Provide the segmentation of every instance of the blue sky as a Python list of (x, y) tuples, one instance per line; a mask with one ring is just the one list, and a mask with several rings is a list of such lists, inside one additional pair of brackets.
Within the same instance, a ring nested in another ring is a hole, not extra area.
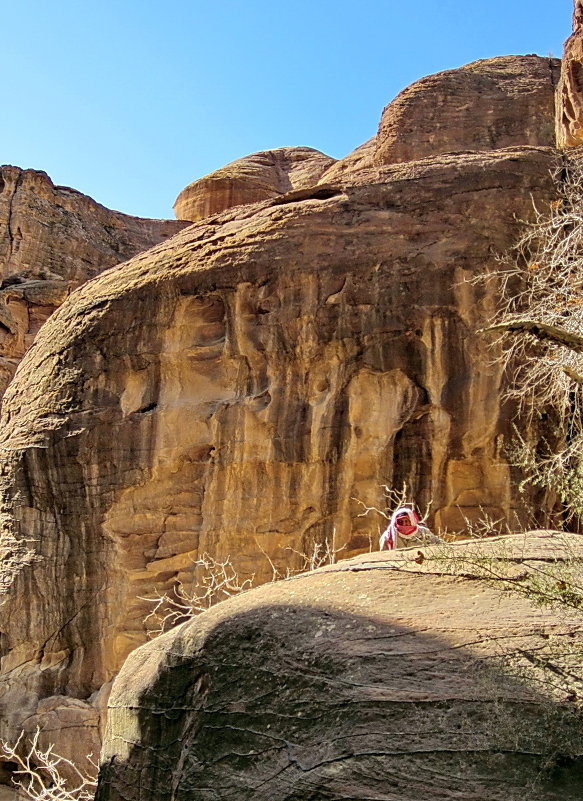
[(56, 183), (72, 186), (109, 207), (140, 216), (172, 217), (172, 205), (178, 192), (191, 181), (247, 153), (288, 145), (313, 146), (337, 158), (345, 155), (375, 133), (382, 109), (403, 87), (428, 74), (482, 58), (523, 53), (560, 56), (571, 27), (572, 0), (516, 0), (413, 2), (398, 0), (284, 0), (219, 0), (115, 0), (86, 3), (71, 0), (2, 0), (2, 53), (4, 65), (4, 117), (0, 139), (0, 162), (45, 170)]

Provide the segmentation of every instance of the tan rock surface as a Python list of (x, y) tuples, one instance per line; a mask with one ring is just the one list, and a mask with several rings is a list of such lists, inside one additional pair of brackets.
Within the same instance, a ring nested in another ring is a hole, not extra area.
[(407, 88), (384, 109), (378, 132), (375, 161), (378, 165), (414, 160), (443, 153), (462, 151), (482, 151), (521, 145), (554, 146), (555, 140), (552, 121), (554, 113), (554, 96), (560, 73), (560, 60), (531, 55), (502, 57), (475, 62), (461, 68), (443, 72), (421, 79)]
[(184, 223), (133, 217), (109, 210), (77, 191), (66, 187), (55, 186), (45, 173), (5, 165), (0, 168), (0, 398), (17, 366), (41, 326), (73, 289), (107, 269), (168, 238), (184, 227)]
[(495, 540), (427, 547), (423, 566), (415, 564), (416, 549), (364, 556), (287, 581), (265, 586), (225, 603), (132, 653), (117, 679), (111, 697), (97, 801), (220, 801), (228, 799), (263, 801), (374, 799), (378, 801), (444, 801), (461, 798), (476, 801), (579, 801), (583, 790), (583, 749), (578, 718), (565, 692), (553, 693), (556, 674), (534, 670), (530, 659), (549, 660), (558, 671), (559, 653), (580, 648), (580, 616), (566, 617), (536, 607), (518, 593), (504, 590), (468, 573), (475, 558), (498, 557), (494, 569), (512, 575), (518, 558), (535, 572), (564, 561), (580, 570), (583, 553), (581, 537), (542, 533)]
[(561, 78), (557, 92), (557, 111), (556, 124), (557, 146), (562, 147), (573, 147), (583, 144), (583, 6), (579, 0), (575, 0), (575, 5), (573, 17), (573, 33), (567, 40), (565, 44), (561, 70)]
[(174, 206), (176, 217), (180, 220), (198, 221), (233, 207), (273, 198), (293, 190), (308, 188), (316, 184), (325, 170), (334, 164), (335, 160), (312, 148), (286, 147), (255, 153), (235, 161), (187, 186), (179, 195)]
[(374, 159), (377, 143), (376, 136), (369, 140), (355, 149), (352, 153), (334, 163), (323, 173), (319, 181), (320, 184), (326, 184), (340, 181), (354, 174), (361, 169), (366, 169), (374, 166)]
[(191, 579), (198, 554), (231, 555), (238, 568), (263, 580), (272, 574), (264, 552), (282, 569), (291, 562), (289, 547), (309, 552), (315, 543), (333, 539), (351, 553), (376, 541), (382, 519), (362, 516), (356, 498), (375, 507), (383, 504), (382, 485), (408, 481), (420, 505), (433, 498), (436, 525), (457, 525), (461, 514), (506, 515), (518, 503), (501, 449), (507, 424), (499, 402), (500, 375), (478, 330), (496, 302), (486, 289), (464, 281), (490, 267), (493, 253), (504, 251), (517, 235), (519, 221), (530, 214), (532, 195), (539, 205), (551, 197), (554, 150), (523, 148), (482, 154), (444, 157), (359, 173), (341, 188), (299, 192), (212, 218), (78, 288), (43, 327), (6, 393), (0, 432), (1, 544), (4, 556), (0, 578), (6, 601), (0, 609), (2, 664), (0, 735), (11, 735), (37, 711), (39, 699), (67, 695), (91, 704), (90, 697), (114, 677), (128, 653), (146, 637), (144, 618), (150, 608), (143, 598)]

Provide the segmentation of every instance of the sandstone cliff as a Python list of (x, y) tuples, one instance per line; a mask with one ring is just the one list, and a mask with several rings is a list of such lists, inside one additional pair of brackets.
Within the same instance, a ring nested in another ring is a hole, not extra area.
[[(232, 556), (239, 570), (263, 580), (272, 574), (265, 553), (280, 568), (290, 563), (290, 548), (309, 551), (314, 544), (335, 538), (348, 555), (376, 543), (381, 519), (361, 516), (360, 504), (383, 506), (382, 485), (408, 482), (420, 505), (433, 498), (434, 526), (462, 529), (465, 516), (509, 517), (519, 503), (502, 449), (510, 425), (499, 397), (502, 377), (484, 338), (476, 335), (497, 302), (491, 290), (466, 280), (484, 272), (516, 239), (521, 219), (553, 198), (554, 149), (530, 145), (531, 128), (540, 122), (540, 73), (552, 73), (548, 59), (527, 59), (534, 101), (518, 104), (506, 86), (508, 126), (514, 131), (513, 147), (469, 153), (444, 153), (445, 123), (433, 156), (394, 165), (370, 161), (380, 139), (316, 176), (321, 183), (207, 217), (169, 240), (79, 287), (44, 325), (7, 392), (0, 429), (1, 585), (7, 599), (0, 612), (3, 687), (0, 697), (0, 735), (9, 736), (50, 706), (54, 728), (74, 749), (82, 731), (96, 737), (106, 689), (130, 651), (145, 640), (146, 596), (192, 578), (193, 562), (201, 552)], [(512, 75), (528, 95), (522, 56)], [(449, 150), (459, 150), (458, 118)], [(485, 62), (485, 85), (490, 86), (493, 65)], [(473, 87), (480, 66), (465, 71)], [(491, 119), (484, 104), (483, 126)]]
[(4, 165), (0, 169), (0, 392), (1, 397), (19, 362), (31, 344), (40, 327), (73, 289), (107, 269), (166, 239), (185, 226), (177, 221), (151, 220), (133, 217), (109, 210), (73, 189), (54, 185), (45, 173)]
[(515, 573), (517, 557), (533, 570), (546, 570), (552, 560), (582, 563), (581, 538), (541, 533), (498, 540), (426, 548), (424, 565), (415, 564), (416, 550), (368, 555), (275, 585), (268, 585), (228, 601), (133, 653), (117, 678), (111, 698), (97, 801), (220, 801), (224, 799), (263, 801), (370, 799), (380, 801), (440, 801), (463, 798), (475, 801), (579, 800), (583, 791), (583, 746), (572, 700), (552, 690), (557, 674), (536, 671), (529, 659), (550, 660), (558, 671), (561, 653), (581, 647), (579, 622), (535, 608), (522, 596), (488, 584), (475, 573), (474, 561), (496, 556), (495, 570), (503, 575)]
[(563, 55), (560, 84), (557, 92), (556, 119), (556, 137), (558, 146), (570, 148), (583, 144), (583, 5), (580, 0), (575, 0), (575, 8), (573, 18), (573, 33), (566, 41)]

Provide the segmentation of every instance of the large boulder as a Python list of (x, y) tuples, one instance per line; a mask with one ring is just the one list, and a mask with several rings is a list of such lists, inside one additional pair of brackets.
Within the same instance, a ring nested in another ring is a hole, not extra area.
[[(457, 530), (484, 514), (494, 519), (515, 518), (525, 499), (519, 497), (504, 455), (510, 413), (501, 400), (502, 371), (480, 330), (497, 304), (492, 286), (473, 283), (514, 243), (535, 199), (540, 209), (554, 198), (554, 149), (528, 146), (440, 156), (375, 168), (370, 157), (379, 139), (337, 164), (311, 150), (319, 166), (306, 182), (283, 184), (263, 202), (239, 205), (204, 219), (151, 250), (94, 278), (73, 292), (40, 331), (7, 392), (0, 427), (0, 585), (5, 599), (0, 611), (0, 736), (10, 738), (50, 709), (51, 737), (58, 742), (59, 720), (68, 753), (82, 726), (96, 742), (108, 687), (127, 655), (148, 637), (148, 598), (192, 581), (197, 559), (204, 553), (232, 558), (240, 574), (263, 582), (320, 543), (353, 555), (374, 544), (385, 519), (363, 507), (385, 508), (383, 485), (401, 487), (405, 481), (420, 505), (433, 501), (431, 525)], [(507, 113), (514, 120), (514, 96), (509, 93)]]
[(73, 289), (107, 269), (168, 238), (186, 226), (183, 222), (139, 218), (109, 210), (81, 193), (68, 187), (56, 186), (44, 172), (5, 165), (0, 167), (0, 398), (18, 364), (42, 325)]
[(478, 61), (458, 69), (450, 70), (426, 77), (406, 88), (384, 110), (378, 131), (375, 158), (377, 165), (414, 160), (443, 153), (462, 151), (483, 151), (522, 145), (554, 146), (554, 96), (560, 74), (560, 60), (532, 55), (502, 57)]
[(293, 190), (308, 188), (316, 184), (325, 170), (335, 163), (334, 159), (314, 149), (305, 147), (287, 147), (255, 153), (237, 160), (214, 172), (189, 184), (179, 195), (174, 206), (176, 217), (180, 220), (198, 221), (212, 215), (233, 207), (273, 198)]
[[(521, 591), (530, 585), (524, 571), (554, 576), (560, 568), (580, 577), (583, 546), (580, 537), (540, 533), (481, 542), (428, 547), (421, 556), (417, 549), (359, 557), (292, 580), (266, 586), (226, 602), (131, 654), (118, 677), (111, 696), (97, 801), (246, 801), (287, 801), (367, 799), (378, 801), (447, 801), (461, 798), (476, 801), (579, 801), (583, 792), (583, 745), (578, 704), (560, 677), (562, 669), (575, 670), (574, 688), (582, 677), (576, 654), (581, 648), (580, 619), (536, 608)], [(486, 581), (489, 569), (498, 580)]]

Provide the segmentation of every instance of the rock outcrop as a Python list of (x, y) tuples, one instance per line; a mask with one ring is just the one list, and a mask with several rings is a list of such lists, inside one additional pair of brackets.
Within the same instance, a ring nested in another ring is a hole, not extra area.
[(355, 149), (352, 153), (334, 163), (322, 175), (318, 183), (325, 185), (343, 180), (346, 176), (354, 173), (374, 166), (374, 155), (376, 150), (377, 140), (375, 136)]
[(383, 484), (399, 486), (406, 480), (421, 505), (433, 497), (435, 526), (463, 526), (461, 515), (509, 515), (517, 500), (501, 450), (506, 425), (499, 406), (500, 373), (484, 340), (474, 335), (496, 302), (488, 289), (465, 281), (490, 267), (493, 252), (503, 252), (517, 235), (519, 219), (529, 215), (532, 195), (540, 202), (551, 195), (552, 150), (525, 148), (484, 154), (445, 157), (363, 173), (324, 199), (296, 196), (235, 210), (186, 229), (169, 241), (78, 288), (42, 328), (5, 395), (0, 441), (4, 604), (0, 611), (3, 683), (0, 718), (6, 736), (37, 712), (38, 698), (67, 695), (87, 701), (114, 677), (128, 653), (145, 640), (146, 597), (192, 579), (193, 563), (199, 554), (231, 555), (239, 571), (265, 579), (272, 574), (265, 552), (283, 570), (290, 561), (290, 548), (306, 552), (334, 536), (346, 554), (377, 542), (380, 518), (362, 516), (357, 499), (371, 506), (383, 506)]
[(553, 693), (557, 673), (532, 668), (547, 659), (558, 672), (562, 654), (580, 648), (579, 622), (535, 607), (518, 592), (508, 592), (478, 577), (479, 567), (490, 556), (497, 574), (515, 576), (520, 559), (532, 570), (549, 571), (549, 562), (581, 565), (583, 549), (580, 537), (539, 534), (426, 548), (422, 565), (416, 564), (417, 550), (363, 556), (292, 580), (266, 586), (226, 602), (131, 654), (116, 682), (111, 697), (97, 801), (219, 801), (227, 799), (262, 801), (373, 799), (384, 801), (471, 799), (475, 801), (579, 800), (583, 791), (583, 749), (575, 707), (565, 691)]
[(197, 221), (235, 206), (252, 203), (276, 197), (292, 190), (305, 189), (316, 184), (325, 170), (336, 161), (317, 150), (305, 147), (286, 147), (253, 154), (235, 161), (187, 186), (179, 195), (174, 206), (176, 217), (180, 220)]
[(375, 159), (376, 165), (414, 160), (438, 154), (459, 151), (483, 151), (520, 145), (554, 146), (554, 97), (560, 74), (560, 60), (531, 55), (494, 58), (475, 62), (459, 69), (445, 71), (422, 79), (406, 89), (384, 110), (378, 132)]
[[(110, 270), (75, 290), (42, 328), (7, 391), (0, 428), (1, 587), (6, 600), (0, 610), (0, 736), (11, 738), (49, 705), (55, 741), (59, 719), (78, 722), (61, 728), (66, 748), (81, 727), (95, 739), (108, 686), (128, 654), (146, 639), (147, 598), (193, 580), (195, 559), (203, 553), (231, 557), (240, 573), (270, 579), (270, 561), (284, 572), (296, 551), (311, 552), (315, 544), (334, 541), (348, 556), (375, 544), (383, 518), (362, 514), (363, 506), (384, 506), (383, 486), (407, 483), (420, 506), (432, 500), (432, 526), (457, 530), (483, 513), (500, 519), (518, 512), (519, 501), (503, 451), (509, 412), (500, 402), (501, 372), (484, 337), (476, 334), (497, 304), (492, 286), (469, 280), (490, 270), (496, 256), (514, 243), (534, 197), (539, 208), (554, 198), (555, 149), (527, 146), (444, 155), (398, 164), (373, 166), (371, 145), (308, 179), (325, 182), (209, 216), (149, 251)], [(529, 132), (541, 119), (538, 105), (524, 104), (524, 141)], [(514, 121), (515, 97), (507, 92), (508, 116)]]
[(573, 33), (566, 41), (563, 55), (560, 84), (557, 93), (556, 135), (558, 146), (570, 148), (583, 144), (583, 5), (580, 0), (575, 0), (575, 6), (573, 18)]
[(55, 186), (46, 173), (4, 165), (0, 170), (0, 398), (16, 368), (41, 326), (73, 289), (107, 269), (166, 239), (184, 227), (186, 223), (132, 217), (107, 209), (81, 193), (67, 187)]

